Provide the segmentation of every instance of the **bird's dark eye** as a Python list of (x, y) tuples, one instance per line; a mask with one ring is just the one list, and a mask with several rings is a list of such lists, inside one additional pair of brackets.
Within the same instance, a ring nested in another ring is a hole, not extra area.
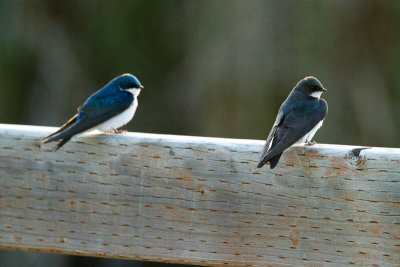
[(138, 88), (137, 84), (133, 83), (130, 83), (128, 86), (128, 88)]

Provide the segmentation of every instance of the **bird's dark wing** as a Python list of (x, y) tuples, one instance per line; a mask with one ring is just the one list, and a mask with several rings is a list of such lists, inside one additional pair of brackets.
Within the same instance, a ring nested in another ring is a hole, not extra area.
[(271, 146), (271, 142), (272, 142), (275, 136), (275, 134), (284, 116), (283, 111), (280, 109), (277, 116), (273, 126), (266, 140), (263, 150), (260, 155), (260, 162), (261, 162), (267, 153)]
[(133, 99), (133, 95), (127, 92), (120, 92), (117, 96), (103, 95), (94, 95), (83, 104), (79, 110), (78, 114), (73, 117), (70, 121), (65, 124), (56, 132), (44, 140), (43, 143), (47, 143), (61, 139), (64, 139), (59, 144), (56, 149), (60, 148), (64, 144), (73, 136), (79, 133), (83, 132), (96, 126), (119, 114), (128, 108), (132, 103)]
[(308, 103), (308, 107), (301, 109), (303, 112), (290, 112), (283, 110), (284, 113), (289, 115), (284, 115), (280, 123), (276, 128), (273, 134), (272, 140), (272, 144), (269, 148), (266, 153), (262, 154), (262, 156), (257, 167), (262, 167), (266, 163), (272, 160), (270, 168), (275, 167), (283, 151), (295, 143), (306, 134), (312, 130), (318, 123), (326, 117), (328, 108), (326, 102), (322, 99), (311, 103), (313, 104)]

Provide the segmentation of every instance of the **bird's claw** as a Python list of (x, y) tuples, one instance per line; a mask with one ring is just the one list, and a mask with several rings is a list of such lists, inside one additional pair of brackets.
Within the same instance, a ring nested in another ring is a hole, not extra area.
[(112, 129), (108, 131), (107, 132), (107, 133), (114, 134), (126, 133), (128, 131), (126, 130), (122, 130)]
[(310, 146), (317, 144), (316, 143), (315, 139), (314, 141), (309, 141), (305, 143), (305, 145)]

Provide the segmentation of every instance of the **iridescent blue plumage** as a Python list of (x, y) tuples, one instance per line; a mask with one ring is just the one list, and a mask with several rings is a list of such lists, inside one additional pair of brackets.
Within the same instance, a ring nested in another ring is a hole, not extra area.
[(46, 143), (62, 139), (62, 140), (55, 149), (57, 150), (76, 134), (92, 129), (97, 128), (104, 131), (114, 130), (122, 126), (131, 120), (135, 112), (137, 105), (137, 97), (143, 87), (137, 79), (137, 78), (130, 74), (124, 74), (114, 79), (102, 88), (89, 97), (78, 109), (78, 113), (73, 117), (57, 131), (44, 139), (42, 143)]

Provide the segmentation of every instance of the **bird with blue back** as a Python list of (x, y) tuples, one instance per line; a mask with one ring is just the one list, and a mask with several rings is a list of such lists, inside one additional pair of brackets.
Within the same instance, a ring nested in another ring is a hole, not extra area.
[(114, 132), (119, 128), (127, 124), (133, 117), (138, 105), (138, 97), (143, 87), (137, 78), (130, 74), (124, 74), (117, 77), (112, 80), (102, 88), (93, 94), (78, 108), (78, 112), (55, 132), (45, 138), (41, 143), (46, 143), (61, 140), (54, 149), (57, 150), (60, 148), (74, 136), (84, 132), (96, 129), (105, 132)]
[(326, 101), (320, 98), (321, 94), (327, 90), (322, 85), (320, 81), (314, 77), (308, 76), (298, 82), (280, 108), (272, 128), (268, 136), (261, 154), (257, 167), (260, 168), (269, 162), (271, 170), (276, 167), (283, 152), (288, 148), (297, 142), (299, 143), (311, 145), (315, 143), (311, 141), (316, 132), (321, 126), (328, 112), (328, 106)]

